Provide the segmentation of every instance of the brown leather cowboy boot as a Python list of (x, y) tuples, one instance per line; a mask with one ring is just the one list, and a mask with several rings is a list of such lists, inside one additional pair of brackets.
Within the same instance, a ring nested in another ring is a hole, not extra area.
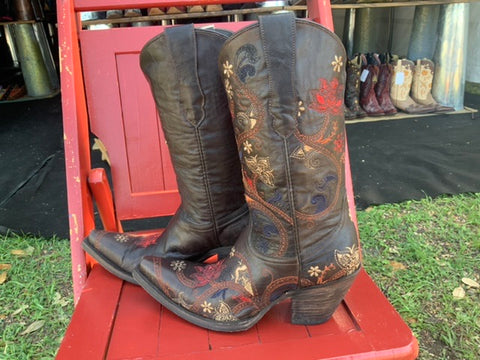
[(434, 76), (434, 62), (428, 59), (418, 59), (414, 68), (411, 96), (414, 101), (422, 105), (431, 106), (435, 106), (435, 112), (446, 112), (455, 110), (453, 107), (445, 106), (438, 103), (433, 97), (431, 92)]
[(384, 60), (383, 62), (378, 54), (373, 55), (378, 65), (378, 80), (374, 88), (376, 97), (379, 105), (383, 111), (387, 115), (392, 115), (397, 113), (397, 111), (391, 100), (390, 95), (390, 85), (392, 77), (392, 66), (386, 61), (385, 56), (381, 56)]
[(131, 272), (144, 255), (168, 255), (179, 259), (200, 257), (213, 248), (228, 247), (224, 254), (230, 252), (230, 247), (248, 222), (248, 210), (245, 200), (240, 167), (227, 100), (220, 77), (216, 59), (227, 36), (217, 31), (195, 29), (190, 25), (170, 28), (146, 44), (140, 55), (141, 66), (151, 86), (176, 175), (178, 187), (182, 202), (180, 207), (163, 232), (143, 236), (130, 233), (117, 233), (94, 230), (83, 243), (83, 248), (108, 270), (123, 279), (134, 282)]
[(379, 71), (378, 66), (368, 63), (364, 54), (361, 55), (362, 61), (362, 72), (360, 76), (361, 83), (360, 84), (360, 104), (366, 113), (370, 116), (381, 116), (385, 115), (383, 110), (378, 103), (375, 92), (375, 86), (378, 80), (378, 73)]
[(360, 91), (361, 60), (360, 55), (356, 55), (352, 60), (347, 60), (346, 69), (346, 77), (345, 100), (345, 119), (363, 118), (367, 116), (366, 112), (362, 109), (359, 103)]
[(435, 105), (422, 105), (415, 102), (409, 95), (411, 90), (413, 75), (413, 71), (414, 65), (412, 61), (405, 59), (400, 59), (394, 64), (393, 71), (393, 75), (390, 88), (391, 99), (394, 106), (403, 111), (410, 114), (415, 114), (430, 113), (435, 111)]
[(171, 258), (146, 257), (134, 272), (134, 277), (151, 295), (176, 314), (192, 323), (212, 330), (232, 332), (250, 328), (275, 304), (287, 298), (292, 298), (292, 323), (317, 324), (329, 319), (351, 285), (360, 267), (360, 251), (355, 227), (349, 215), (345, 185), (345, 132), (343, 114), (343, 101), (345, 78), (344, 61), (346, 54), (337, 36), (318, 24), (302, 19), (295, 19), (292, 13), (259, 17), (259, 22), (242, 30), (227, 41), (219, 57), (222, 74), (232, 114), (247, 200), (250, 211), (250, 222), (231, 250), (229, 257), (209, 265)]

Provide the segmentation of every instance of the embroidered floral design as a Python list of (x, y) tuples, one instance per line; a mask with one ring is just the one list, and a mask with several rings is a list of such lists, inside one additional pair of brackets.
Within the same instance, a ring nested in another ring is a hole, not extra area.
[(343, 85), (339, 83), (338, 78), (334, 78), (329, 82), (324, 79), (320, 79), (320, 88), (317, 90), (312, 90), (310, 93), (313, 100), (309, 105), (309, 108), (317, 112), (322, 113), (326, 113), (332, 115), (339, 115), (343, 110), (342, 106), (343, 102)]
[(297, 117), (300, 117), (305, 110), (305, 108), (303, 102), (304, 101), (298, 101), (298, 106)]
[(225, 88), (225, 90), (230, 100), (233, 98), (233, 91), (232, 86), (229, 79), (225, 79), (225, 84), (224, 82)]
[(192, 276), (196, 282), (195, 287), (201, 287), (215, 281), (219, 277), (221, 273), (225, 268), (224, 259), (223, 259), (213, 264), (211, 264), (204, 266), (196, 266), (194, 267), (196, 271)]
[(311, 277), (318, 277), (320, 275), (321, 271), (319, 267), (320, 266), (310, 266), (308, 272)]
[(223, 65), (223, 71), (224, 75), (228, 78), (233, 75), (233, 65), (229, 63), (229, 62), (227, 59), (226, 61)]
[(171, 262), (170, 265), (174, 271), (179, 272), (179, 271), (183, 271), (186, 267), (186, 262), (182, 260), (175, 260)]
[(182, 292), (179, 292), (177, 297), (173, 297), (172, 299), (173, 301), (187, 309), (190, 309), (191, 307), (191, 305), (187, 303), (187, 302), (185, 299), (185, 294), (182, 290)]
[(213, 310), (212, 304), (206, 301), (204, 301), (201, 305), (201, 306), (203, 310), (203, 312), (211, 314)]
[(232, 275), (234, 282), (243, 286), (246, 291), (251, 295), (254, 296), (251, 282), (249, 278), (249, 275), (247, 266), (240, 261), (240, 262), (239, 266), (235, 269), (234, 274), (235, 275)]
[(344, 138), (342, 134), (339, 134), (336, 139), (334, 143), (335, 143), (335, 151), (343, 154), (345, 146)]
[(238, 112), (236, 116), (237, 122), (243, 129), (243, 131), (253, 129), (257, 123), (257, 119), (255, 118), (253, 110), (249, 110), (251, 111), (248, 114), (248, 116), (246, 112)]
[(274, 180), (273, 169), (271, 169), (270, 161), (268, 157), (259, 157), (256, 155), (254, 156), (245, 158), (246, 164), (251, 171), (258, 176), (261, 181), (267, 185), (273, 187), (274, 185)]
[(156, 244), (158, 237), (159, 239), (159, 234), (151, 234), (153, 235), (139, 236), (139, 241), (138, 239), (137, 245), (143, 248), (149, 247), (150, 246)]
[(249, 141), (245, 141), (243, 145), (243, 147), (244, 151), (248, 154), (251, 154), (252, 150), (252, 145)]
[(235, 256), (236, 249), (233, 245), (230, 251), (229, 256), (230, 258)]
[(358, 247), (355, 244), (351, 247), (347, 247), (345, 251), (335, 250), (335, 258), (340, 267), (345, 270), (347, 274), (353, 273), (360, 265), (360, 252)]
[(231, 309), (230, 308), (226, 302), (220, 301), (220, 302), (217, 308), (215, 309), (214, 318), (217, 321), (223, 321), (221, 322), (230, 321), (234, 321), (238, 320), (233, 314)]
[(342, 68), (343, 64), (343, 60), (342, 56), (339, 56), (335, 55), (335, 60), (331, 62), (332, 67), (333, 65), (333, 70), (336, 72), (340, 72)]
[(115, 234), (114, 238), (117, 242), (124, 243), (128, 241), (129, 240), (129, 236), (127, 234), (123, 233), (118, 233), (120, 234)]

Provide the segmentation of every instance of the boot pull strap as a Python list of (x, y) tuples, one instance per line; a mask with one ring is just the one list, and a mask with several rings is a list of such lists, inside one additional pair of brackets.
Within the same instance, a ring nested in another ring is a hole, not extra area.
[(180, 101), (180, 106), (186, 117), (186, 120), (194, 126), (198, 125), (204, 117), (204, 99), (202, 90), (199, 82), (197, 70), (198, 66), (197, 59), (197, 44), (194, 26), (191, 24), (189, 25), (167, 28), (165, 32), (170, 52), (175, 62), (175, 70), (177, 74), (177, 78), (179, 83)]
[(269, 74), (269, 86), (270, 92), (269, 109), (270, 113), (273, 117), (273, 128), (280, 135), (286, 137), (293, 132), (296, 125), (295, 115), (297, 102), (294, 90), (294, 81), (296, 49), (295, 42), (295, 17), (293, 13), (283, 13), (279, 14), (259, 17), (260, 31), (262, 42)]

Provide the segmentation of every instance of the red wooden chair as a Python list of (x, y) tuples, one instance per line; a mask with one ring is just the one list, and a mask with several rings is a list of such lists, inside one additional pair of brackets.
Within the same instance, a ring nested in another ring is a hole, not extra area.
[[(242, 333), (228, 334), (212, 332), (187, 323), (165, 309), (140, 288), (114, 277), (85, 255), (80, 246), (82, 240), (94, 227), (94, 201), (98, 210), (105, 230), (122, 231), (122, 221), (173, 215), (179, 203), (175, 178), (150, 91), (138, 63), (139, 52), (145, 43), (164, 29), (160, 26), (116, 28), (94, 31), (82, 29), (79, 14), (84, 11), (202, 4), (205, 0), (144, 0), (140, 1), (102, 0), (58, 0), (59, 41), (61, 50), (61, 76), (66, 167), (74, 291), (76, 307), (56, 359), (215, 359), (227, 356), (231, 359), (274, 357), (278, 359), (414, 359), (418, 351), (417, 342), (411, 331), (366, 273), (362, 271), (341, 306), (327, 323), (316, 326), (302, 326), (289, 324), (288, 303), (278, 305), (250, 330)], [(91, 169), (90, 132), (99, 138), (107, 150), (111, 168), (112, 192), (104, 169)], [(333, 30), (330, 4), (325, 0), (308, 0), (308, 17)], [(246, 23), (224, 22), (215, 26), (236, 31)], [(347, 181), (350, 204), (354, 204), (349, 164), (347, 152)], [(240, 0), (212, 0), (208, 3), (234, 3)]]

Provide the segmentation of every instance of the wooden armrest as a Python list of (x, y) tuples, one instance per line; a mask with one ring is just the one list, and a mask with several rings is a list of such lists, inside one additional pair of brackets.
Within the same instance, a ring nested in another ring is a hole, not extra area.
[(103, 226), (106, 231), (122, 232), (123, 230), (121, 224), (116, 216), (112, 194), (111, 190), (105, 170), (102, 168), (97, 168), (90, 170), (88, 177), (88, 184), (93, 197), (98, 209)]

